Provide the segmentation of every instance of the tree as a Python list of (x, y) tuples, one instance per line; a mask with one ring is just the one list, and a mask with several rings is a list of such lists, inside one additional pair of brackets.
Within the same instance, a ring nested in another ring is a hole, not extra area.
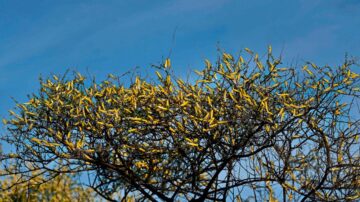
[(55, 202), (60, 201), (64, 202), (77, 201), (81, 202), (82, 201), (95, 201), (96, 196), (94, 191), (89, 188), (85, 188), (74, 179), (72, 175), (61, 173), (49, 181), (46, 181), (44, 176), (38, 172), (34, 170), (31, 174), (29, 179), (25, 182), (21, 182), (20, 175), (16, 175), (8, 176), (0, 182), (0, 186), (4, 189), (0, 193), (0, 202), (16, 201), (20, 202), (31, 201), (53, 201)]
[(138, 75), (129, 86), (122, 84), (119, 78), (112, 75), (101, 83), (86, 79), (78, 73), (71, 78), (67, 76), (50, 78), (40, 82), (40, 92), (29, 96), (29, 102), (17, 105), (16, 112), (10, 111), (12, 118), (4, 121), (10, 133), (1, 138), (16, 147), (16, 154), (3, 155), (3, 162), (12, 159), (17, 161), (15, 172), (23, 174), (33, 170), (23, 166), (30, 164), (33, 169), (46, 173), (49, 178), (59, 173), (68, 172), (77, 173), (86, 171), (89, 175), (89, 185), (104, 198), (114, 201), (111, 195), (116, 192), (121, 192), (123, 196), (135, 196), (136, 200), (169, 201), (185, 199), (191, 201), (218, 200), (239, 200), (250, 196), (257, 200), (323, 200), (330, 201), (360, 199), (359, 115), (357, 106), (359, 95), (359, 76), (352, 69), (356, 64), (354, 60), (348, 59), (339, 67), (319, 66), (307, 61), (302, 67), (284, 67), (280, 58), (273, 57), (270, 46), (268, 52), (262, 57), (245, 48), (247, 54), (236, 58), (227, 53), (222, 53), (217, 62), (213, 64), (206, 60), (204, 69), (195, 73), (199, 76), (193, 81), (184, 81), (173, 74), (169, 59), (158, 67), (156, 80), (143, 79)]

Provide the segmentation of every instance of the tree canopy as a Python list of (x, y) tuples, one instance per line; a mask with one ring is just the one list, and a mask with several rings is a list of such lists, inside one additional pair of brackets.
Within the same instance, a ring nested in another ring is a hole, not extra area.
[(224, 52), (214, 64), (206, 59), (204, 68), (196, 72), (197, 78), (185, 81), (174, 74), (169, 59), (153, 70), (157, 77), (151, 80), (136, 75), (130, 85), (122, 84), (121, 78), (110, 75), (108, 79), (98, 83), (77, 73), (72, 76), (56, 76), (41, 80), (39, 93), (30, 94), (28, 103), (17, 104), (16, 110), (10, 112), (11, 118), (4, 121), (9, 132), (1, 138), (15, 147), (16, 153), (2, 155), (2, 164), (9, 160), (16, 161), (14, 172), (26, 179), (26, 173), (35, 170), (46, 173), (49, 178), (61, 173), (76, 173), (85, 172), (89, 174), (89, 185), (106, 200), (117, 200), (111, 195), (119, 192), (123, 196), (135, 196), (136, 200), (165, 201), (187, 200), (192, 201), (217, 200), (239, 200), (252, 197), (256, 200), (274, 201), (279, 198), (288, 201), (324, 200), (329, 201), (360, 199), (360, 158), (358, 98), (360, 94), (359, 75), (354, 72), (355, 61), (347, 59), (339, 67), (321, 66), (306, 61), (301, 67), (290, 67), (283, 64), (280, 57), (274, 57), (270, 46), (268, 52), (261, 56), (247, 49), (237, 57)]
[(26, 182), (23, 182), (18, 178), (22, 175), (15, 175), (7, 176), (1, 180), (0, 185), (3, 189), (0, 193), (0, 202), (7, 202), (11, 201), (22, 202), (56, 202), (60, 201), (65, 202), (73, 202), (71, 201), (83, 202), (84, 201), (91, 202), (95, 201), (96, 196), (94, 191), (92, 189), (83, 187), (74, 177), (69, 174), (61, 173), (55, 177), (50, 180), (45, 180), (44, 176), (37, 171), (33, 171)]

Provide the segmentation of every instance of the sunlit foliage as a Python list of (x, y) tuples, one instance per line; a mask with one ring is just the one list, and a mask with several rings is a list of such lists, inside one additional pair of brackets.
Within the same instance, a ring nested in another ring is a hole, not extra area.
[(32, 172), (27, 181), (22, 183), (19, 175), (15, 175), (4, 177), (6, 178), (1, 179), (0, 186), (4, 189), (0, 193), (0, 202), (9, 202), (13, 201), (22, 202), (40, 202), (44, 201), (49, 202), (56, 202), (60, 201), (65, 202), (80, 201), (78, 202), (89, 201), (87, 202), (95, 201), (96, 194), (92, 189), (83, 187), (79, 184), (78, 180), (74, 179), (68, 174), (60, 174), (51, 180), (46, 182), (44, 176), (37, 172)]
[(112, 201), (111, 194), (119, 191), (125, 196), (134, 196), (140, 199), (171, 201), (184, 199), (193, 201), (214, 200), (238, 200), (249, 197), (262, 201), (267, 200), (285, 199), (291, 201), (320, 200), (331, 201), (360, 199), (360, 175), (359, 110), (357, 106), (359, 94), (359, 75), (354, 72), (355, 62), (348, 59), (338, 67), (321, 66), (308, 62), (300, 67), (288, 67), (283, 65), (280, 58), (274, 58), (270, 46), (267, 54), (260, 56), (248, 49), (239, 58), (223, 52), (218, 61), (213, 64), (206, 60), (204, 69), (195, 72), (198, 76), (194, 81), (185, 81), (173, 75), (169, 58), (156, 69), (157, 80), (146, 80), (137, 75), (129, 86), (121, 84), (118, 78), (112, 75), (101, 83), (89, 80), (78, 74), (71, 78), (54, 76), (41, 82), (40, 92), (30, 96), (27, 103), (17, 105), (17, 109), (11, 112), (11, 119), (4, 121), (10, 133), (2, 138), (16, 147), (16, 154), (3, 155), (3, 159), (14, 159), (18, 162), (16, 169), (18, 173), (25, 173), (30, 170), (22, 165), (26, 164), (51, 176), (59, 172), (89, 172), (89, 185), (105, 198)]

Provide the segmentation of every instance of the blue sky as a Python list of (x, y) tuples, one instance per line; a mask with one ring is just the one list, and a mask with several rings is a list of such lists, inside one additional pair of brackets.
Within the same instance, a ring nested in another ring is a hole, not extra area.
[(344, 58), (346, 52), (354, 56), (360, 57), (360, 0), (273, 0), (253, 1), (207, 0), (146, 1), (142, 0), (114, 1), (65, 1), (34, 1), (0, 0), (0, 118), (7, 116), (7, 111), (14, 106), (13, 97), (21, 102), (26, 101), (26, 95), (37, 91), (39, 75), (47, 76), (53, 73), (58, 74), (64, 73), (66, 69), (76, 70), (85, 74), (89, 73), (101, 78), (110, 73), (121, 74), (137, 66), (141, 67), (141, 71), (146, 70), (152, 64), (158, 64), (172, 51), (171, 55), (173, 67), (181, 73), (194, 69), (202, 68), (204, 58), (215, 60), (218, 47), (235, 54), (246, 47), (261, 53), (271, 44), (278, 55), (282, 52), (286, 62), (296, 61), (300, 63), (309, 60), (322, 64), (339, 64)]

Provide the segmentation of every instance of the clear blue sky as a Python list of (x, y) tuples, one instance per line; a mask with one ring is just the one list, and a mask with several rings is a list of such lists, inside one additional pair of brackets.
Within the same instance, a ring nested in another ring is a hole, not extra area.
[(22, 102), (26, 100), (26, 95), (37, 91), (39, 75), (62, 74), (67, 69), (77, 70), (85, 74), (88, 72), (101, 78), (110, 73), (121, 74), (138, 65), (144, 69), (153, 64), (159, 64), (172, 48), (172, 64), (177, 71), (202, 68), (204, 58), (215, 60), (218, 46), (232, 53), (237, 53), (243, 48), (248, 47), (258, 52), (265, 52), (267, 45), (271, 44), (278, 55), (282, 50), (286, 61), (296, 61), (300, 62), (310, 60), (322, 64), (339, 64), (344, 58), (346, 52), (360, 57), (360, 0), (354, 0), (280, 0), (245, 1), (241, 0), (207, 0), (147, 1), (143, 0), (111, 1), (72, 1), (34, 1), (0, 0), (0, 118), (7, 116), (7, 111), (14, 106), (11, 96)]

